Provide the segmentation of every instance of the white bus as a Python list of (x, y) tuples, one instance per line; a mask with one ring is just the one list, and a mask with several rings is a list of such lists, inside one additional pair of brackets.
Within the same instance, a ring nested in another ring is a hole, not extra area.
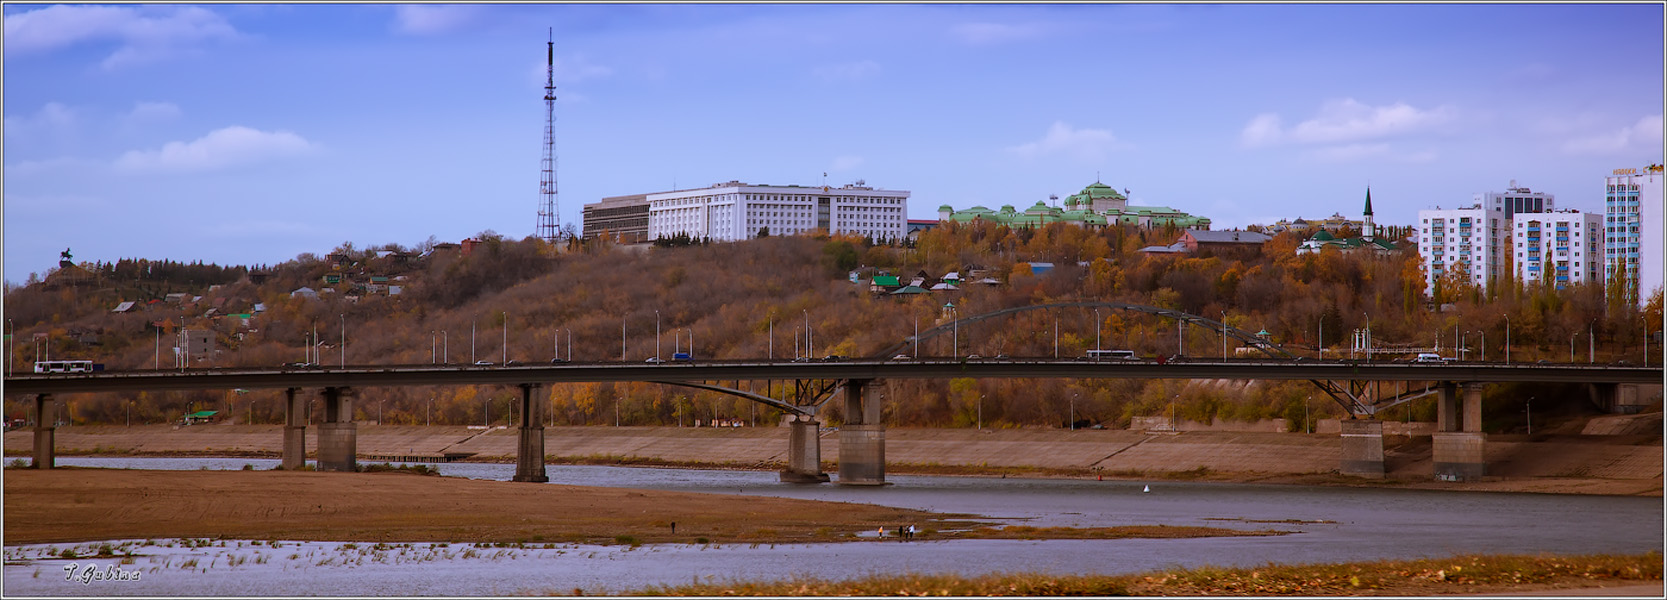
[(1138, 360), (1139, 358), (1132, 350), (1088, 350), (1086, 358), (1090, 360)]
[(89, 360), (51, 360), (47, 361), (35, 361), (34, 366), (34, 373), (78, 373), (103, 371), (103, 364), (96, 364)]

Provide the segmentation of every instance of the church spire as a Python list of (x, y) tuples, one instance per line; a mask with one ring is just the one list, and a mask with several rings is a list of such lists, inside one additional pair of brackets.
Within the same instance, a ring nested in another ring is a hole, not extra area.
[(1364, 207), (1363, 216), (1369, 217), (1373, 215), (1369, 185), (1366, 192), (1365, 206)]

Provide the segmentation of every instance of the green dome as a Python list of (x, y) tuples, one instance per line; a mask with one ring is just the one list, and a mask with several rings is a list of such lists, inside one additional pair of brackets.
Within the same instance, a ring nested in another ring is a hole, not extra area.
[(1323, 229), (1309, 239), (1316, 241), (1331, 241), (1335, 240), (1335, 237), (1325, 230)]
[(937, 209), (941, 212), (955, 212), (952, 206), (948, 204), (943, 205), (939, 205), (941, 206)]

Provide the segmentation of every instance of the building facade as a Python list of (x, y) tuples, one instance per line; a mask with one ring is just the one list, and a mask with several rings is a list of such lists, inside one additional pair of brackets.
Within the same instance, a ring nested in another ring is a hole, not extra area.
[(1516, 278), (1525, 284), (1544, 282), (1554, 285), (1559, 291), (1577, 283), (1601, 282), (1604, 230), (1603, 217), (1597, 214), (1571, 210), (1536, 213), (1518, 213), (1512, 221), (1514, 262)]
[(1480, 287), (1491, 286), (1499, 275), (1507, 272), (1504, 267), (1514, 251), (1512, 221), (1515, 214), (1555, 210), (1555, 196), (1518, 186), (1513, 179), (1505, 192), (1489, 192), (1475, 195), (1474, 204), (1467, 208), (1420, 210), (1416, 236), (1425, 272), (1427, 294), (1433, 293), (1435, 281), (1456, 268), (1466, 270), (1470, 284)]
[(646, 194), (631, 195), (603, 198), (600, 202), (583, 205), (583, 238), (589, 240), (604, 236), (609, 240), (618, 243), (629, 244), (646, 243), (653, 240), (648, 236), (649, 214), (649, 207)]
[(1626, 286), (1626, 295), (1636, 303), (1643, 304), (1653, 292), (1662, 287), (1662, 243), (1663, 225), (1661, 209), (1663, 200), (1663, 165), (1650, 165), (1642, 169), (1617, 169), (1605, 179), (1605, 200), (1603, 256), (1605, 282)]
[(672, 237), (681, 234), (718, 241), (731, 241), (755, 237), (762, 233), (773, 235), (792, 235), (819, 229), (834, 233), (854, 234), (880, 240), (899, 240), (905, 237), (909, 191), (876, 190), (860, 181), (837, 188), (826, 187), (754, 185), (731, 181), (700, 189), (647, 194), (649, 240)]
[(1519, 186), (1515, 180), (1511, 180), (1506, 192), (1490, 192), (1475, 195), (1474, 200), (1477, 205), (1488, 207), (1492, 213), (1502, 213), (1506, 219), (1512, 218), (1517, 213), (1530, 213), (1549, 212), (1556, 209), (1554, 195), (1541, 192), (1534, 192), (1528, 188)]

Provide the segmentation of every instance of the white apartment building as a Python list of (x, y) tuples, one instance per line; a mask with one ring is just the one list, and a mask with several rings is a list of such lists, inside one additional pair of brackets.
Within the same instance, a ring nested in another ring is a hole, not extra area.
[(1476, 205), (1490, 207), (1490, 212), (1501, 213), (1507, 218), (1512, 218), (1514, 214), (1526, 212), (1531, 213), (1555, 211), (1554, 195), (1541, 192), (1533, 192), (1528, 188), (1518, 186), (1516, 180), (1511, 180), (1506, 192), (1490, 192), (1474, 195)]
[(904, 238), (907, 230), (907, 191), (877, 190), (860, 181), (840, 187), (751, 185), (734, 180), (705, 188), (648, 194), (648, 238), (652, 240), (685, 233), (694, 238), (706, 237), (714, 241), (731, 241), (755, 237), (766, 228), (771, 235), (790, 235), (821, 228), (832, 233), (850, 233), (880, 240)]
[[(1606, 178), (1603, 253), (1605, 282), (1624, 281), (1628, 295), (1641, 305), (1654, 291), (1662, 286), (1662, 243), (1663, 225), (1661, 209), (1663, 200), (1663, 165), (1650, 165), (1642, 169), (1617, 169)], [(1625, 268), (1620, 278), (1615, 277), (1617, 268)]]
[(1484, 288), (1492, 285), (1497, 276), (1503, 273), (1512, 250), (1512, 219), (1516, 214), (1555, 210), (1554, 195), (1533, 191), (1511, 180), (1506, 192), (1490, 192), (1474, 195), (1474, 205), (1467, 208), (1420, 210), (1417, 237), (1426, 277), (1426, 294), (1433, 294), (1435, 281), (1455, 267), (1466, 269), (1473, 285)]
[(1601, 283), (1604, 241), (1604, 219), (1601, 215), (1572, 210), (1551, 212), (1519, 214), (1513, 221), (1513, 244), (1515, 272), (1518, 280), (1526, 284), (1544, 281), (1551, 283), (1560, 290), (1575, 284), (1597, 281)]

